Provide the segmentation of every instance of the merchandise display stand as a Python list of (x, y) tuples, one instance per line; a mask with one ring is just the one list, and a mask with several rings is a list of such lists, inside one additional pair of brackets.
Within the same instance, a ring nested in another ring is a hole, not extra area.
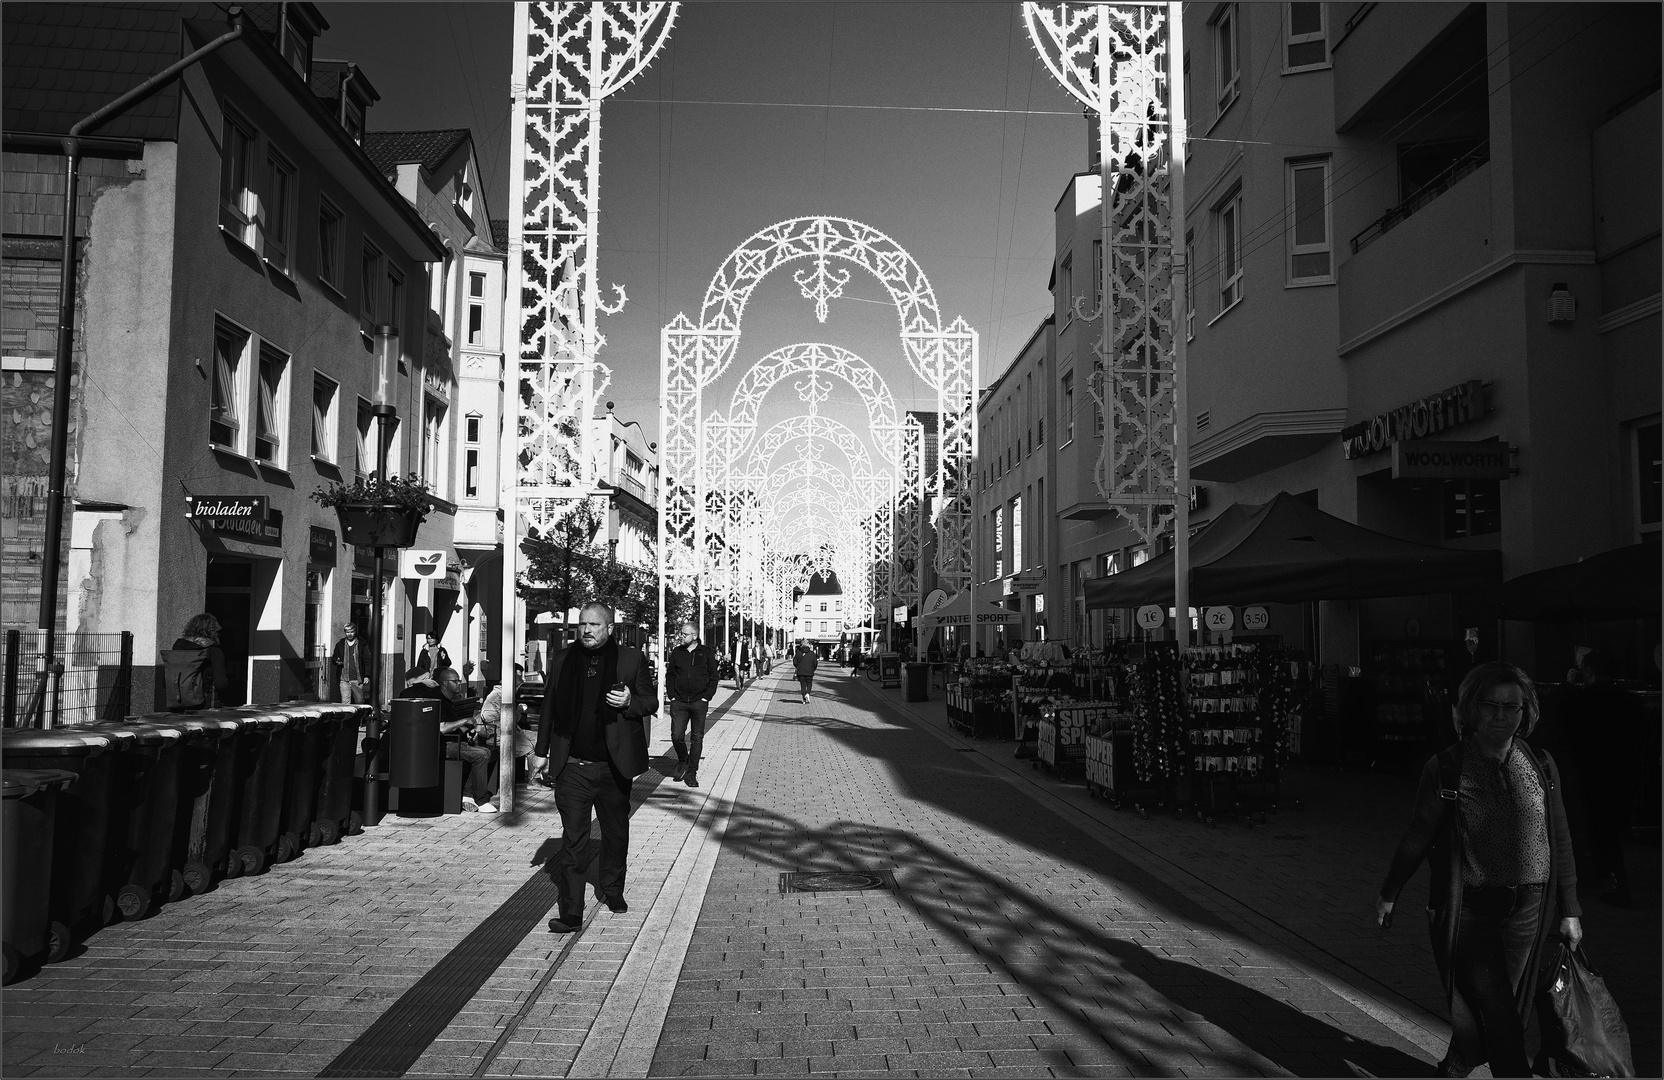
[(964, 661), (959, 681), (947, 687), (947, 717), (951, 728), (977, 739), (993, 737), (1004, 738), (1008, 729), (1004, 719), (1009, 715), (1010, 681), (1007, 666), (1002, 662), (987, 658), (977, 658)]

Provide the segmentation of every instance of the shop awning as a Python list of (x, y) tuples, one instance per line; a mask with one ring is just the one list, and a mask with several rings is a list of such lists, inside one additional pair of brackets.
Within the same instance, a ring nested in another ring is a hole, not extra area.
[[(925, 628), (940, 626), (969, 626), (972, 622), (971, 594), (967, 591), (962, 591), (936, 610), (917, 619), (915, 625)], [(988, 602), (978, 599), (975, 606), (975, 622), (980, 625), (996, 625), (1022, 622), (1022, 614)]]
[[(1224, 511), (1191, 542), (1191, 603), (1202, 606), (1429, 594), (1494, 588), (1501, 580), (1499, 552), (1456, 551), (1404, 541), (1336, 518), (1284, 492), (1264, 504), (1235, 504)], [(1174, 603), (1173, 556), (1170, 551), (1128, 571), (1085, 582), (1086, 607), (1096, 609)]]
[(1664, 586), (1660, 544), (1635, 544), (1598, 554), (1579, 561), (1522, 575), (1503, 583), (1500, 596), (1502, 617), (1513, 620), (1559, 622), (1655, 617), (1661, 614), (1661, 590)]

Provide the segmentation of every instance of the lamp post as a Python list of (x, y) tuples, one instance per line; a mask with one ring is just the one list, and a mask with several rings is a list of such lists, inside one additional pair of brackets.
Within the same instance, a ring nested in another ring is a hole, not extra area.
[[(385, 567), (386, 548), (378, 545), (375, 549), (371, 638), (374, 654), (370, 672), (370, 702), (372, 709), (364, 746), (366, 760), (363, 823), (366, 827), (378, 825), (383, 815), (384, 794), (383, 771), (386, 763), (385, 726), (382, 697)], [(375, 333), (377, 364), (377, 383), (371, 411), (377, 425), (376, 478), (386, 479), (391, 430), (397, 419), (397, 409), (393, 402), (393, 375), (400, 351), (399, 329), (392, 325), (377, 325)]]

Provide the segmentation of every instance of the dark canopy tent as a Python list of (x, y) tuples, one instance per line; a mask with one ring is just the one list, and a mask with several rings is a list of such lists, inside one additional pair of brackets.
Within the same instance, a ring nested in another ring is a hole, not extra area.
[[(1413, 595), (1488, 589), (1501, 582), (1501, 560), (1497, 551), (1455, 551), (1397, 539), (1336, 518), (1284, 492), (1265, 504), (1233, 504), (1191, 541), (1191, 602), (1200, 606)], [(1169, 552), (1130, 570), (1085, 582), (1086, 605), (1091, 609), (1174, 603), (1173, 554)]]
[(1661, 611), (1661, 591), (1664, 587), (1660, 544), (1635, 544), (1598, 554), (1571, 564), (1554, 567), (1515, 577), (1502, 585), (1500, 597), (1503, 618), (1523, 621), (1568, 622), (1657, 617)]

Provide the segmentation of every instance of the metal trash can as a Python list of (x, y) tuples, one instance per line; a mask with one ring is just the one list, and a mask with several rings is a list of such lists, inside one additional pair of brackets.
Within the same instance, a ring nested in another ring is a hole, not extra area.
[(443, 780), (443, 753), (441, 733), (441, 703), (438, 699), (394, 699), (390, 704), (389, 738), (390, 784), (397, 788), (430, 788), (440, 786)]
[(182, 753), (186, 730), (170, 723), (136, 720), (129, 722), (108, 722), (82, 726), (89, 732), (125, 730), (134, 732), (136, 746), (119, 760), (114, 801), (111, 807), (114, 818), (111, 842), (120, 856), (112, 884), (120, 914), (126, 919), (138, 919), (148, 915), (158, 900), (175, 901), (186, 895), (183, 873), (172, 865), (174, 829), (179, 812)]
[(929, 686), (930, 664), (922, 662), (909, 662), (904, 665), (905, 678), (904, 699), (910, 702), (929, 700)]
[(269, 864), (271, 855), (277, 846), (282, 818), (290, 748), (290, 723), (284, 714), (255, 709), (234, 710), (243, 726), (239, 744), (238, 763), (241, 797), (237, 806), (234, 846), (227, 867), (227, 877), (258, 873)]
[(4, 812), (0, 820), (7, 841), (0, 848), (0, 880), (3, 884), (3, 907), (0, 911), (0, 950), (3, 954), (3, 983), (14, 983), (26, 963), (44, 959), (48, 952), (55, 819), (59, 791), (76, 781), (77, 773), (60, 769), (6, 769), (0, 773)]

